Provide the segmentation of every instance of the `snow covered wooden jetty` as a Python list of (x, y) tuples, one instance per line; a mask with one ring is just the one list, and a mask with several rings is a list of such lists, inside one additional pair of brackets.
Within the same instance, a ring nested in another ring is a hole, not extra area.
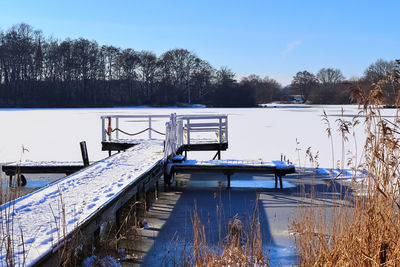
[(162, 141), (149, 140), (127, 150), (95, 163), (84, 169), (44, 187), (37, 191), (11, 202), (5, 204), (0, 207), (1, 213), (2, 237), (12, 234), (10, 243), (2, 239), (0, 259), (1, 265), (7, 266), (7, 262), (13, 261), (15, 266), (24, 265), (30, 266), (35, 265), (58, 266), (57, 250), (63, 245), (64, 240), (68, 240), (77, 229), (88, 237), (96, 235), (102, 224), (111, 220), (115, 220), (124, 204), (139, 194), (144, 194), (154, 186), (162, 174), (163, 166), (162, 162), (164, 155)]
[[(188, 151), (216, 151), (215, 157), (221, 158), (221, 151), (228, 149), (228, 121), (226, 115), (188, 115), (180, 116), (173, 114), (167, 116), (158, 116), (157, 118), (166, 120), (166, 133), (153, 129), (152, 121), (156, 116), (102, 116), (102, 142), (104, 151), (124, 151), (97, 162), (30, 194), (0, 206), (1, 236), (5, 237), (0, 244), (1, 255), (0, 261), (3, 266), (11, 261), (15, 266), (22, 265), (32, 266), (36, 265), (47, 266), (59, 265), (57, 251), (70, 241), (77, 231), (95, 239), (99, 234), (101, 226), (112, 219), (119, 227), (121, 214), (128, 204), (137, 201), (147, 203), (146, 195), (157, 190), (159, 178), (163, 176), (166, 183), (171, 183), (171, 173), (182, 171), (221, 171), (227, 175), (230, 182), (230, 175), (236, 172), (255, 172), (274, 173), (276, 179), (294, 171), (294, 165), (282, 162), (240, 162), (215, 160), (207, 162), (190, 161), (185, 159)], [(121, 135), (136, 136), (136, 133), (128, 133), (120, 128), (120, 118), (148, 120), (148, 127), (143, 132), (148, 131), (149, 136), (146, 140), (122, 139)], [(164, 136), (163, 140), (154, 140), (151, 131)], [(180, 160), (176, 163), (177, 155)]]

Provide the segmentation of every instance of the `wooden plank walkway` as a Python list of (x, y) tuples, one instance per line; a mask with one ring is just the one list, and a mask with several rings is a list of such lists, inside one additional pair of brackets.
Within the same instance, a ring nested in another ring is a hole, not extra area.
[(162, 141), (149, 140), (127, 150), (126, 152), (113, 155), (73, 174), (48, 185), (30, 194), (0, 206), (1, 236), (7, 236), (7, 229), (14, 229), (11, 237), (13, 255), (7, 255), (7, 240), (3, 240), (0, 245), (1, 252), (0, 261), (1, 266), (7, 266), (6, 257), (12, 257), (15, 266), (52, 265), (48, 260), (62, 240), (77, 229), (84, 232), (92, 233), (98, 229), (101, 224), (114, 216), (119, 208), (135, 195), (138, 190), (143, 190), (150, 183), (161, 176), (163, 167), (162, 160), (164, 156)]

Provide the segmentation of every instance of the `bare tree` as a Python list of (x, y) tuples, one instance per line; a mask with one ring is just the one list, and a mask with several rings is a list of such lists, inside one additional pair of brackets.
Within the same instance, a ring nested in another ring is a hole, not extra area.
[(386, 75), (391, 72), (395, 69), (395, 62), (393, 61), (386, 61), (382, 59), (378, 59), (375, 63), (373, 63), (365, 70), (364, 74), (364, 78), (369, 81), (376, 82), (382, 79)]
[(217, 83), (222, 84), (231, 84), (236, 82), (235, 78), (236, 74), (230, 69), (226, 66), (222, 66), (216, 73), (217, 81)]
[(153, 88), (155, 83), (157, 67), (157, 57), (154, 53), (146, 51), (141, 51), (143, 52), (139, 52), (139, 76), (141, 81), (144, 88), (144, 93), (146, 97), (148, 102), (150, 102)]
[(243, 86), (250, 88), (254, 91), (256, 104), (268, 103), (279, 99), (281, 91), (281, 85), (275, 80), (267, 76), (263, 78), (257, 75), (252, 74), (243, 78), (240, 83)]
[(322, 68), (317, 74), (316, 76), (319, 82), (323, 85), (331, 85), (339, 83), (343, 81), (344, 79), (344, 77), (339, 69), (329, 68)]
[(318, 81), (314, 74), (311, 73), (307, 71), (301, 71), (303, 72), (298, 72), (293, 78), (291, 85), (291, 87), (293, 91), (302, 95), (303, 99), (306, 103), (312, 90), (317, 86), (318, 82)]
[(193, 98), (194, 98), (194, 100), (203, 102), (204, 101), (207, 94), (209, 94), (210, 90), (212, 86), (212, 79), (213, 79), (215, 75), (215, 71), (213, 67), (206, 61), (205, 61), (198, 58), (195, 61), (195, 67), (193, 72), (191, 76), (191, 83), (190, 87), (194, 90), (195, 94)]
[(190, 80), (191, 76), (195, 69), (197, 56), (193, 53), (185, 49), (174, 49), (166, 52), (161, 56), (161, 61), (164, 67), (165, 75), (167, 75), (171, 78), (170, 82), (171, 81), (175, 87), (179, 88), (181, 91), (186, 89), (187, 95), (187, 100), (190, 105), (191, 101), (191, 97)]

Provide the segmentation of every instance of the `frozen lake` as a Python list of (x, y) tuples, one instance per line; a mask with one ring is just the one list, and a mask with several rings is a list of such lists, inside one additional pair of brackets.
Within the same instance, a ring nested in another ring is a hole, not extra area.
[[(0, 137), (0, 164), (27, 160), (38, 161), (81, 161), (79, 142), (86, 140), (90, 161), (96, 161), (108, 156), (107, 152), (101, 151), (101, 121), (100, 116), (110, 114), (169, 114), (173, 113), (182, 114), (228, 114), (229, 140), (229, 149), (222, 153), (222, 159), (257, 160), (261, 159), (265, 161), (279, 160), (282, 154), (298, 167), (312, 167), (306, 155), (307, 148), (311, 147), (313, 154), (319, 153), (318, 161), (320, 167), (330, 168), (339, 166), (342, 158), (342, 146), (340, 134), (337, 130), (337, 119), (342, 118), (342, 107), (344, 111), (344, 118), (349, 120), (360, 111), (355, 105), (335, 106), (286, 105), (272, 105), (262, 108), (150, 108), (146, 107), (124, 108), (47, 109), (0, 109), (0, 120), (2, 124), (2, 129)], [(361, 158), (365, 137), (362, 122), (355, 130), (355, 143), (352, 133), (348, 136), (349, 140), (345, 147), (346, 160), (351, 155)], [(29, 191), (62, 176), (58, 175), (27, 175), (28, 183), (25, 189)], [(137, 119), (128, 119), (120, 123), (121, 129), (131, 133), (146, 129), (148, 125), (145, 120)], [(327, 136), (326, 127), (322, 120), (323, 111), (327, 113), (331, 126), (335, 128), (332, 132), (334, 141), (334, 153), (332, 154), (331, 143)], [(210, 159), (214, 156), (213, 152), (190, 152), (188, 157), (203, 160)], [(152, 127), (161, 132), (165, 132), (165, 119), (159, 119), (153, 122)], [(390, 109), (382, 112), (384, 116), (389, 118), (395, 115), (396, 110)], [(163, 136), (153, 133), (153, 138), (163, 139)], [(147, 138), (148, 133), (146, 132), (136, 138)], [(8, 183), (7, 179), (2, 179), (4, 184)], [(22, 146), (27, 150), (22, 153)], [(120, 138), (128, 137), (120, 134)]]
[[(221, 113), (229, 115), (229, 149), (221, 154), (223, 159), (263, 159), (264, 161), (277, 160), (284, 155), (297, 166), (310, 166), (305, 154), (309, 146), (315, 154), (319, 150), (319, 163), (321, 167), (332, 168), (332, 156), (331, 145), (326, 133), (326, 126), (322, 121), (322, 115), (325, 110), (333, 127), (337, 128), (337, 119), (341, 117), (341, 106), (278, 105), (265, 108), (130, 108), (63, 109), (6, 109), (0, 110), (0, 120), (2, 124), (2, 129), (0, 143), (0, 163), (13, 162), (21, 160), (68, 161), (81, 160), (79, 142), (85, 140), (87, 143), (90, 161), (94, 161), (107, 157), (107, 152), (101, 151), (101, 123), (100, 116), (108, 114), (169, 114), (174, 112), (178, 114), (216, 114)], [(342, 154), (340, 133), (336, 129), (332, 131), (334, 136), (334, 160), (336, 165)], [(147, 127), (144, 122), (132, 121), (127, 121), (120, 127), (129, 132), (139, 131)], [(364, 139), (364, 132), (362, 124), (355, 130), (358, 155), (361, 155)], [(345, 118), (350, 119), (359, 112), (357, 106), (343, 106)], [(199, 159), (209, 159), (213, 156), (211, 152), (191, 152), (188, 157)], [(349, 149), (355, 155), (356, 149), (353, 140), (353, 136), (349, 134), (349, 142), (346, 146), (346, 154)], [(165, 131), (164, 121), (153, 122), (153, 127), (160, 131)], [(389, 117), (395, 114), (395, 110), (385, 110), (384, 114)], [(147, 132), (138, 138), (146, 138)], [(153, 137), (164, 137), (153, 133)], [(22, 146), (28, 150), (22, 153)]]

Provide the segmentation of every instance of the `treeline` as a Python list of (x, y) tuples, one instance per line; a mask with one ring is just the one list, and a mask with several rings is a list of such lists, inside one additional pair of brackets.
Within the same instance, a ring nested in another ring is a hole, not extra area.
[(258, 102), (271, 101), (280, 97), (281, 87), (277, 82), (271, 79), (259, 79), (256, 87), (252, 80), (236, 81), (234, 73), (225, 67), (217, 70), (206, 61), (185, 49), (172, 49), (157, 57), (154, 53), (147, 51), (136, 51), (132, 49), (123, 49), (113, 46), (100, 45), (96, 42), (81, 38), (60, 41), (52, 38), (45, 38), (42, 33), (25, 24), (19, 24), (0, 34), (0, 107), (62, 107), (107, 106), (158, 105), (169, 105), (199, 103), (214, 106), (253, 106)]
[(338, 69), (322, 69), (316, 76), (306, 71), (297, 73), (290, 85), (283, 88), (276, 80), (267, 77), (263, 78), (253, 74), (237, 80), (235, 74), (227, 67), (216, 69), (209, 63), (186, 49), (172, 49), (158, 56), (149, 51), (137, 51), (131, 48), (123, 49), (108, 45), (100, 45), (95, 41), (90, 41), (84, 38), (60, 40), (46, 37), (39, 31), (26, 24), (18, 24), (3, 32), (0, 30), (0, 107), (83, 107), (147, 105), (156, 106), (187, 104), (204, 104), (210, 106), (253, 106), (274, 101), (291, 101), (294, 95), (300, 95), (303, 101), (311, 103), (349, 103), (349, 85)]
[(399, 60), (393, 61), (387, 61), (380, 59), (373, 63), (364, 71), (364, 75), (359, 78), (346, 79), (339, 69), (329, 68), (323, 68), (315, 75), (307, 71), (303, 71), (299, 72), (294, 76), (289, 89), (291, 95), (298, 95), (302, 97), (303, 102), (318, 104), (346, 104), (351, 103), (351, 90), (356, 86), (361, 87), (364, 91), (368, 91), (372, 89), (372, 84), (382, 80), (387, 80), (381, 84), (383, 93), (383, 100), (386, 105), (390, 106), (394, 106), (397, 96), (397, 90), (400, 79), (394, 75), (388, 75), (394, 73), (400, 66)]

